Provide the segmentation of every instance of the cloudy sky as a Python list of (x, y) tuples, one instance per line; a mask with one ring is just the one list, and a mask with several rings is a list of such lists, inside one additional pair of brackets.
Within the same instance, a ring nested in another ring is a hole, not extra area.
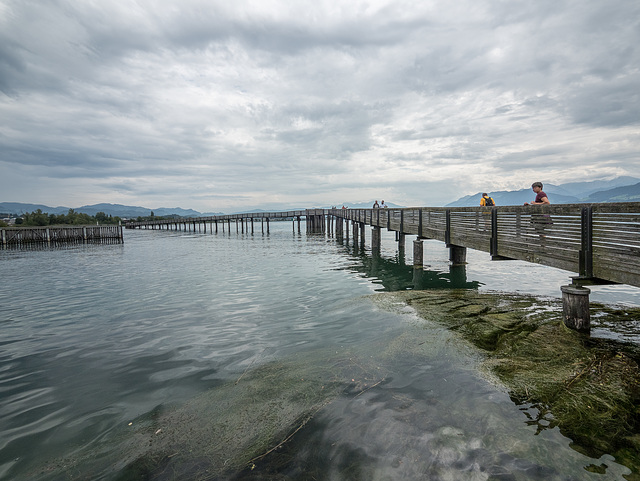
[(0, 0), (0, 201), (75, 206), (105, 202), (157, 208), (178, 206), (205, 212), (228, 212), (257, 208), (317, 207), (382, 199), (406, 206), (438, 206), (474, 192), (522, 189), (537, 180), (556, 183), (640, 175), (640, 2), (632, 0), (435, 0), (408, 1), (240, 0)]

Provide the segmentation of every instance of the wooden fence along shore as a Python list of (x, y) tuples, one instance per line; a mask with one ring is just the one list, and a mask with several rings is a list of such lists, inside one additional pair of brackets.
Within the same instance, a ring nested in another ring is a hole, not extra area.
[(301, 217), (306, 217), (307, 232), (328, 232), (339, 237), (352, 237), (355, 244), (364, 243), (365, 225), (372, 226), (371, 245), (374, 252), (380, 248), (380, 228), (395, 231), (400, 248), (404, 248), (406, 234), (416, 236), (413, 246), (415, 267), (422, 267), (423, 251), (422, 239), (435, 239), (446, 243), (450, 250), (450, 260), (453, 264), (466, 263), (466, 248), (487, 252), (496, 260), (520, 260), (545, 265), (578, 274), (569, 285), (561, 287), (563, 299), (565, 323), (570, 327), (584, 331), (589, 331), (589, 285), (620, 283), (640, 287), (640, 202), (627, 203), (580, 204), (453, 208), (437, 207), (422, 207), (395, 209), (314, 209), (302, 211), (252, 213), (174, 220), (127, 223), (126, 228), (169, 229), (194, 229), (202, 225), (206, 233), (208, 223), (212, 232), (218, 232), (219, 223), (231, 230), (231, 221), (235, 222), (236, 228), (253, 232), (255, 220), (266, 221), (268, 226), (269, 219), (292, 219), (299, 224)]
[(95, 225), (79, 226), (72, 226), (23, 227), (4, 227), (0, 228), (0, 239), (3, 247), (21, 247), (39, 245), (53, 245), (63, 243), (88, 243), (92, 242), (107, 243), (123, 243), (123, 234), (122, 225), (107, 225), (99, 226)]

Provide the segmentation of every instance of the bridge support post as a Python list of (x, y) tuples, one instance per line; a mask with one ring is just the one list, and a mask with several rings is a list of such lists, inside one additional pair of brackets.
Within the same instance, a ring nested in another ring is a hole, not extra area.
[(590, 289), (574, 285), (566, 285), (561, 287), (563, 303), (563, 320), (565, 325), (580, 332), (590, 333), (590, 323), (589, 300)]
[(365, 242), (365, 223), (360, 223), (360, 228), (361, 244), (364, 244)]
[(324, 215), (307, 214), (306, 218), (307, 226), (307, 233), (325, 233), (325, 228)]
[(422, 269), (423, 265), (423, 242), (420, 238), (413, 241), (413, 267)]
[(353, 241), (354, 245), (358, 246), (359, 232), (358, 223), (354, 221), (352, 221)]
[(412, 277), (413, 289), (420, 290), (424, 289), (424, 281), (425, 273), (424, 269), (420, 268), (414, 265), (414, 268), (412, 273)]
[(450, 254), (449, 259), (453, 265), (462, 265), (466, 264), (466, 258), (467, 248), (465, 247), (454, 245), (449, 245), (450, 250)]
[(379, 254), (381, 249), (381, 231), (380, 227), (375, 226), (372, 228), (371, 237), (371, 244), (372, 250), (375, 254)]

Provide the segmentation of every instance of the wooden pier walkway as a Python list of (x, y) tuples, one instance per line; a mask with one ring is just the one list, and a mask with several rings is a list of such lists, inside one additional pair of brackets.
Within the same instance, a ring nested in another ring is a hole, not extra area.
[(372, 226), (371, 244), (373, 252), (380, 247), (380, 228), (396, 232), (398, 241), (404, 244), (406, 234), (416, 236), (414, 243), (414, 263), (416, 267), (422, 266), (422, 239), (435, 239), (446, 243), (450, 250), (450, 261), (455, 264), (466, 262), (466, 248), (487, 252), (496, 260), (520, 260), (544, 265), (576, 273), (570, 285), (562, 286), (565, 321), (571, 328), (589, 331), (588, 296), (590, 292), (587, 285), (620, 283), (640, 287), (640, 202), (629, 203), (573, 204), (490, 207), (464, 207), (460, 208), (430, 207), (358, 209), (312, 209), (301, 211), (249, 213), (175, 220), (127, 223), (126, 228), (189, 228), (207, 224), (217, 232), (219, 223), (227, 223), (230, 230), (232, 221), (244, 231), (245, 226), (253, 231), (254, 220), (266, 221), (268, 226), (269, 219), (307, 219), (307, 232), (327, 232), (338, 237), (351, 237), (354, 243), (364, 243), (365, 225)]
[(516, 259), (545, 265), (577, 273), (576, 282), (583, 284), (606, 282), (622, 283), (640, 287), (640, 203), (608, 203), (604, 204), (568, 204), (564, 205), (446, 208), (364, 209), (330, 210), (329, 214), (360, 224), (383, 228), (407, 235), (414, 235), (421, 239), (434, 239), (442, 241), (448, 245), (469, 248), (490, 253), (494, 259)]
[(0, 227), (0, 242), (3, 247), (21, 247), (39, 245), (52, 245), (64, 243), (123, 243), (123, 233), (121, 225), (74, 225), (70, 226), (23, 227)]
[(233, 224), (238, 232), (251, 229), (253, 233), (256, 221), (261, 222), (262, 231), (264, 231), (264, 222), (268, 233), (270, 220), (282, 221), (291, 220), (300, 224), (301, 220), (305, 218), (308, 232), (324, 232), (326, 225), (326, 217), (329, 211), (324, 209), (306, 209), (293, 211), (271, 212), (243, 213), (226, 215), (172, 219), (141, 221), (130, 221), (125, 224), (126, 229), (178, 230), (207, 232), (207, 224), (210, 232), (218, 232), (218, 229), (223, 230), (227, 226), (229, 233)]

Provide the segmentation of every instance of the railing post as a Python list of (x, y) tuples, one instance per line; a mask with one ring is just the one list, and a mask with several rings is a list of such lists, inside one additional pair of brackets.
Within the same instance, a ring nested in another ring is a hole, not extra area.
[(400, 233), (404, 233), (404, 210), (401, 209), (400, 214), (400, 227), (399, 231)]
[(449, 247), (451, 243), (450, 229), (451, 227), (451, 220), (450, 209), (445, 210), (445, 243), (447, 247)]
[(593, 246), (593, 210), (591, 206), (582, 207), (581, 214), (581, 249), (579, 252), (579, 276), (585, 278), (593, 278), (593, 254), (592, 250)]
[(418, 235), (420, 238), (424, 238), (423, 233), (423, 224), (422, 213), (422, 209), (419, 209), (418, 212), (419, 216)]
[(491, 218), (491, 226), (490, 249), (490, 256), (498, 256), (498, 222), (497, 209), (492, 207), (490, 212)]

